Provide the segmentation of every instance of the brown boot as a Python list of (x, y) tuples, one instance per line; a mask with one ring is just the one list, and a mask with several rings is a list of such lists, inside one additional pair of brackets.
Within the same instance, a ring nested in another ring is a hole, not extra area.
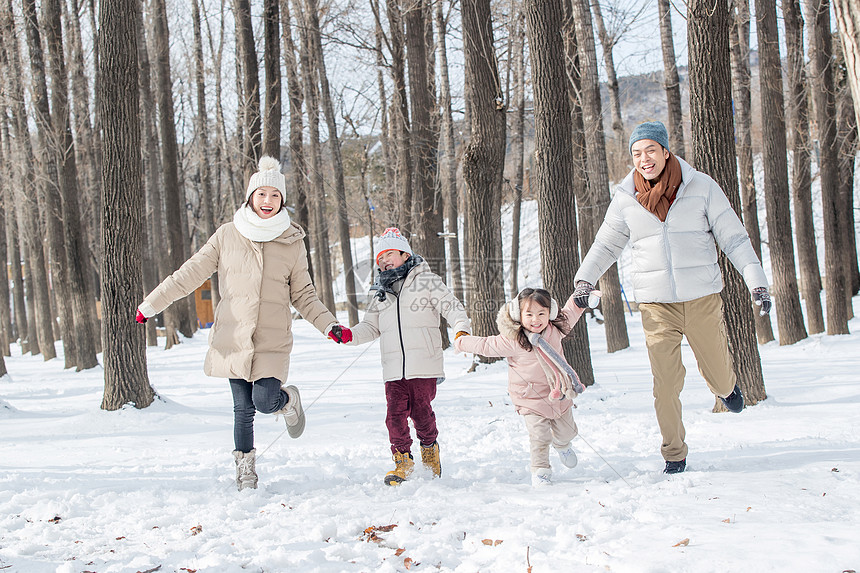
[(435, 440), (431, 445), (427, 446), (421, 445), (421, 456), (424, 466), (431, 471), (435, 477), (441, 477), (441, 466), (439, 454), (439, 445)]
[(412, 472), (414, 467), (414, 462), (411, 453), (408, 452), (404, 453), (396, 452), (392, 455), (395, 462), (395, 469), (387, 473), (384, 479), (385, 484), (391, 486), (398, 485), (407, 479)]

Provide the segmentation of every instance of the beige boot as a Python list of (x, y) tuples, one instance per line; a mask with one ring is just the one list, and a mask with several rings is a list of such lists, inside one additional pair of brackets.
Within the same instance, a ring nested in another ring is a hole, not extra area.
[(387, 473), (384, 479), (385, 484), (390, 486), (397, 485), (405, 481), (412, 472), (414, 467), (414, 462), (411, 453), (404, 453), (396, 452), (393, 456), (395, 463), (395, 469)]
[(424, 466), (431, 471), (435, 477), (441, 477), (441, 467), (438, 442), (434, 441), (430, 446), (421, 445), (421, 457)]
[(233, 452), (234, 459), (236, 467), (236, 483), (239, 491), (246, 488), (257, 489), (258, 476), (255, 471), (255, 456), (256, 450), (252, 449), (250, 452), (244, 453), (237, 450)]

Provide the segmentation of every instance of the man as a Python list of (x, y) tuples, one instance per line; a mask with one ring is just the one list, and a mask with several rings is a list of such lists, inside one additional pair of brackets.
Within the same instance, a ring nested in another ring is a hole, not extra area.
[(661, 452), (666, 463), (664, 473), (673, 474), (685, 471), (687, 451), (680, 398), (685, 372), (681, 357), (681, 339), (686, 336), (709, 388), (733, 412), (740, 412), (744, 406), (743, 395), (737, 383), (728, 349), (720, 295), (723, 285), (718, 260), (717, 245), (743, 276), (762, 315), (769, 312), (771, 304), (765, 275), (744, 227), (715, 180), (670, 153), (666, 127), (661, 122), (646, 122), (636, 127), (628, 140), (634, 168), (617, 188), (598, 233), (575, 278), (575, 302), (584, 309), (594, 284), (617, 259), (629, 241), (632, 247), (634, 295), (639, 304), (653, 378), (656, 415), (662, 436)]

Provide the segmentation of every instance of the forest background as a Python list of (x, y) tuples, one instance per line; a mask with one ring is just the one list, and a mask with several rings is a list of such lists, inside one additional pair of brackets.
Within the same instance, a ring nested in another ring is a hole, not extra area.
[[(670, 131), (671, 150), (718, 181), (746, 225), (757, 251), (767, 236), (780, 345), (793, 344), (813, 333), (846, 334), (860, 283), (856, 245), (854, 184), (860, 93), (860, 8), (848, 0), (769, 0), (679, 4), (570, 0), (378, 0), (148, 1), (4, 0), (2, 6), (0, 161), (3, 208), (0, 250), (11, 280), (0, 282), (0, 349), (8, 357), (11, 345), (50, 361), (61, 339), (66, 368), (95, 368), (100, 351), (105, 372), (104, 409), (149, 405), (156, 395), (148, 383), (144, 344), (156, 345), (156, 320), (141, 329), (131, 320), (140, 298), (192, 254), (239, 206), (248, 177), (262, 154), (278, 157), (288, 178), (290, 215), (306, 229), (310, 264), (320, 297), (333, 311), (340, 303), (351, 325), (358, 321), (361, 293), (370, 279), (370, 260), (356, 260), (354, 240), (370, 241), (386, 226), (397, 226), (467, 305), (477, 334), (494, 334), (496, 309), (518, 290), (520, 206), (524, 198), (537, 201), (542, 284), (561, 299), (573, 291), (573, 274), (592, 241), (616, 182), (630, 169), (626, 136), (640, 120), (662, 119)], [(739, 379), (750, 406), (766, 398), (757, 345), (775, 339), (771, 319), (754, 314), (740, 276), (724, 261), (726, 317)], [(607, 352), (629, 346), (622, 286), (615, 266), (600, 281)], [(194, 298), (163, 313), (165, 344), (169, 348), (198, 329)], [(564, 351), (588, 385), (594, 382), (589, 341), (583, 324)], [(509, 252), (502, 252), (501, 205), (511, 207), (514, 228)], [(821, 211), (813, 213), (812, 182), (820, 179)], [(334, 287), (340, 274), (345, 296), (336, 301)], [(816, 245), (815, 221), (822, 225), (823, 249)], [(217, 274), (209, 292), (217, 305)]]

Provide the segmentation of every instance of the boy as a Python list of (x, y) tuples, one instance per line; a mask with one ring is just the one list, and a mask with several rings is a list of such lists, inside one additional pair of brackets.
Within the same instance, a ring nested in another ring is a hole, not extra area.
[(459, 335), (470, 332), (470, 322), (462, 304), (419, 255), (415, 255), (398, 228), (385, 229), (376, 246), (375, 259), (380, 275), (371, 290), (375, 292), (361, 322), (352, 329), (342, 328), (330, 336), (337, 342), (355, 345), (370, 342), (379, 336), (387, 405), (386, 420), (395, 467), (384, 478), (385, 485), (397, 485), (407, 479), (414, 467), (408, 418), (412, 419), (420, 445), (422, 462), (437, 477), (441, 476), (436, 420), (431, 403), (435, 396), (437, 384), (444, 380), (443, 357), (439, 319), (443, 316)]

